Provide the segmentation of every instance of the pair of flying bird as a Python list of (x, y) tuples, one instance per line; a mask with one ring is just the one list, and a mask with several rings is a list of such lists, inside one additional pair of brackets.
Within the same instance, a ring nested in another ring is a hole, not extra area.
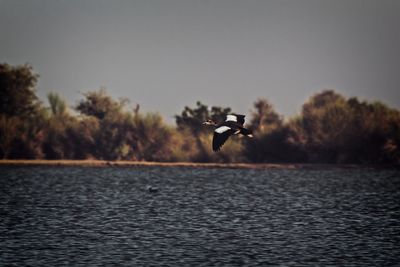
[(243, 127), (245, 115), (229, 114), (224, 122), (218, 124), (211, 120), (208, 120), (203, 123), (203, 125), (211, 125), (215, 126), (212, 144), (213, 151), (219, 151), (222, 146), (231, 135), (235, 135), (240, 134), (248, 137), (252, 137), (252, 131)]

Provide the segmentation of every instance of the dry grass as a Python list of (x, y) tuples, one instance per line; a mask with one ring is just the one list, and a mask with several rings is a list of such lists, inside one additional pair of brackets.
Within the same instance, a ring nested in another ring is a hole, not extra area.
[(135, 161), (116, 161), (94, 160), (0, 160), (0, 165), (46, 165), (69, 166), (96, 166), (100, 167), (115, 166), (152, 166), (175, 167), (200, 167), (223, 168), (283, 168), (294, 168), (294, 165), (270, 164), (258, 164), (236, 163), (203, 163), (181, 162), (157, 162)]
[(182, 162), (156, 162), (134, 161), (116, 161), (94, 160), (0, 160), (0, 165), (19, 165), (52, 166), (81, 166), (104, 167), (114, 166), (121, 167), (153, 166), (172, 167), (185, 167), (208, 168), (230, 168), (253, 169), (319, 169), (342, 168), (383, 168), (392, 167), (394, 166), (380, 165), (362, 165), (340, 164), (265, 164), (237, 163), (204, 163)]

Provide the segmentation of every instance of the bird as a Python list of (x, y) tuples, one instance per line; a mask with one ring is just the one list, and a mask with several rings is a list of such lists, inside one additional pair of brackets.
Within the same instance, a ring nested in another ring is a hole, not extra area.
[(158, 192), (158, 188), (156, 187), (149, 186), (148, 185), (147, 190), (149, 193), (154, 193)]
[(251, 130), (245, 128), (243, 125), (245, 121), (245, 115), (233, 114), (228, 114), (225, 121), (221, 123), (217, 124), (217, 123), (210, 119), (206, 120), (202, 125), (211, 125), (215, 127), (212, 144), (212, 148), (214, 152), (219, 151), (228, 138), (232, 135), (240, 134), (249, 137), (253, 137)]

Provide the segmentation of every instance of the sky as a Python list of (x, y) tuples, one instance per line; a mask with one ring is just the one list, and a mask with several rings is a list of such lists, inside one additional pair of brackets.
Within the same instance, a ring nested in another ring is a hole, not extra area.
[(257, 98), (267, 98), (274, 106), (276, 111), (288, 118), (300, 113), (302, 104), (312, 95), (325, 89), (333, 89), (347, 97), (355, 96), (368, 101), (380, 100), (392, 107), (400, 108), (400, 0), (161, 0), (115, 0), (111, 1), (101, 0), (0, 0), (0, 62), (15, 65), (29, 63), (40, 76), (37, 94), (46, 104), (46, 95), (50, 92), (58, 92), (72, 107), (83, 97), (81, 93), (105, 87), (113, 98), (127, 97), (133, 105), (140, 104), (142, 112), (160, 112), (167, 122), (173, 122), (175, 114), (180, 114), (185, 106), (195, 107), (196, 100), (210, 106), (231, 107), (234, 112), (248, 115)]

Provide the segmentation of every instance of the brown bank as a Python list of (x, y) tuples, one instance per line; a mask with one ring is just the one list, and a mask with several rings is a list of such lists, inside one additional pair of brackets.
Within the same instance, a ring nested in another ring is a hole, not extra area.
[(135, 161), (116, 161), (94, 160), (0, 160), (0, 165), (17, 165), (40, 166), (67, 166), (110, 167), (130, 167), (149, 166), (172, 167), (182, 167), (205, 168), (229, 168), (252, 169), (324, 169), (341, 168), (346, 169), (369, 168), (378, 169), (385, 168), (400, 168), (398, 165), (375, 165), (367, 164), (369, 165), (346, 164), (279, 164), (261, 163), (257, 164), (251, 163), (204, 163), (182, 162), (157, 162)]

